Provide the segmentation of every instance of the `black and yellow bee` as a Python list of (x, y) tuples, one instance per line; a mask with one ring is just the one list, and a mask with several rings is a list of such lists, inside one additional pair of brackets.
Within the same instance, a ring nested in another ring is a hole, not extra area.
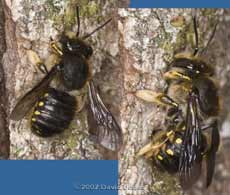
[[(158, 93), (148, 90), (140, 90), (136, 92), (136, 96), (147, 101), (157, 103), (166, 107), (167, 111), (167, 115), (165, 120), (166, 130), (157, 131), (153, 136), (153, 140), (139, 151), (138, 155), (144, 155), (149, 158), (153, 158), (155, 162), (166, 170), (171, 173), (179, 173), (181, 184), (184, 189), (191, 187), (197, 180), (201, 173), (202, 163), (203, 159), (206, 159), (207, 176), (206, 186), (208, 187), (211, 183), (214, 171), (216, 154), (219, 146), (220, 138), (218, 127), (219, 99), (217, 88), (212, 78), (214, 71), (206, 62), (199, 58), (197, 55), (199, 51), (198, 44), (198, 36), (196, 18), (194, 15), (193, 20), (196, 42), (196, 47), (193, 54), (191, 55), (180, 54), (176, 55), (168, 70), (164, 75), (165, 78), (169, 85), (166, 93)], [(216, 25), (213, 33), (214, 34), (216, 27)]]
[[(58, 45), (52, 39), (51, 47), (60, 58), (60, 62), (56, 63), (49, 72), (45, 65), (39, 60), (36, 61), (39, 68), (46, 76), (31, 90), (23, 96), (16, 105), (9, 117), (13, 120), (20, 120), (34, 107), (33, 113), (31, 119), (31, 126), (32, 132), (42, 137), (48, 137), (64, 131), (70, 124), (74, 117), (76, 111), (77, 103), (76, 98), (68, 93), (70, 91), (82, 89), (86, 84), (88, 86), (91, 116), (92, 115), (97, 125), (96, 130), (93, 136), (95, 141), (104, 147), (114, 151), (116, 151), (120, 148), (122, 141), (122, 133), (120, 127), (111, 113), (104, 104), (92, 80), (90, 66), (88, 62), (93, 53), (93, 50), (91, 46), (84, 41), (97, 31), (102, 28), (111, 21), (111, 18), (90, 33), (80, 37), (80, 28), (79, 7), (77, 7), (77, 17), (78, 29), (75, 37), (69, 38), (64, 32), (62, 35)], [(50, 83), (54, 78), (58, 78), (61, 82), (61, 86), (59, 89), (50, 87)], [(38, 58), (33, 52), (32, 58)]]

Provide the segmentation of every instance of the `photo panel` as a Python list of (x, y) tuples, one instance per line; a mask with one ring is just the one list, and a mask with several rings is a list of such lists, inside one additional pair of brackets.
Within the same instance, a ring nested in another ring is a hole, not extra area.
[[(120, 36), (120, 51), (124, 69), (124, 96), (122, 100), (121, 121), (124, 137), (124, 147), (120, 155), (119, 163), (120, 185), (125, 187), (120, 189), (120, 194), (180, 194), (186, 190), (188, 194), (227, 194), (229, 190), (227, 177), (223, 176), (224, 172), (228, 172), (228, 155), (227, 155), (229, 140), (228, 122), (229, 108), (228, 78), (229, 72), (229, 22), (228, 18), (230, 13), (228, 9), (119, 9), (119, 20), (118, 25)], [(208, 182), (209, 188), (205, 189)]]
[(5, 146), (11, 149), (9, 159), (117, 159), (117, 153), (122, 141), (122, 137), (119, 122), (120, 88), (122, 80), (119, 58), (117, 21), (117, 3), (112, 1), (108, 2), (98, 0), (92, 1), (76, 1), (62, 1), (58, 3), (37, 1), (23, 4), (19, 7), (15, 1), (12, 5), (5, 4), (6, 13), (9, 18), (6, 22), (6, 29), (9, 40), (6, 47), (14, 49), (6, 51), (4, 60), (5, 76), (7, 81), (5, 97), (7, 101), (7, 120), (9, 127), (10, 145)]
[[(230, 97), (230, 10), (223, 0), (219, 1), (186, 2), (170, 1), (167, 5), (164, 1), (116, 0), (68, 0), (10, 1), (2, 0), (0, 6), (0, 158), (15, 161), (0, 161), (4, 169), (2, 178), (15, 178), (12, 182), (7, 180), (8, 185), (3, 188), (14, 190), (20, 187), (20, 193), (26, 195), (21, 183), (15, 179), (24, 175), (26, 183), (36, 181), (29, 187), (34, 192), (34, 185), (41, 180), (45, 186), (52, 180), (49, 190), (55, 190), (60, 193), (87, 194), (152, 195), (215, 195), (230, 195), (229, 179), (230, 113), (229, 101)], [(36, 169), (36, 180), (32, 180), (33, 165)], [(45, 193), (43, 188), (41, 192), (37, 191), (40, 195)]]

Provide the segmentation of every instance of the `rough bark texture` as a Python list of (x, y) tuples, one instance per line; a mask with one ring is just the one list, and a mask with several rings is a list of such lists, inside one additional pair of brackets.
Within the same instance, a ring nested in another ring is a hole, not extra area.
[(3, 53), (5, 52), (6, 48), (5, 39), (4, 22), (5, 20), (3, 7), (2, 3), (4, 2), (0, 1), (0, 95), (0, 130), (1, 128), (0, 135), (0, 159), (4, 159), (8, 158), (9, 154), (9, 133), (7, 125), (6, 116), (6, 104), (7, 98), (6, 100), (5, 85), (5, 76), (4, 74), (2, 61)]
[[(124, 70), (124, 92), (122, 101), (121, 116), (121, 121), (124, 134), (124, 139), (125, 145), (121, 153), (120, 164), (120, 183), (123, 187), (120, 191), (120, 195), (138, 194), (142, 195), (157, 194), (167, 195), (182, 194), (182, 192), (175, 177), (158, 171), (150, 162), (143, 158), (136, 158), (136, 154), (140, 148), (150, 141), (153, 130), (164, 128), (163, 119), (165, 114), (164, 109), (153, 104), (149, 104), (136, 98), (133, 93), (140, 89), (150, 89), (157, 92), (162, 92), (167, 88), (166, 83), (162, 77), (162, 73), (165, 72), (170, 62), (173, 58), (174, 54), (184, 51), (193, 52), (194, 40), (193, 26), (191, 18), (192, 14), (192, 9), (119, 9), (120, 21), (119, 20), (120, 41), (120, 49)], [(205, 9), (196, 11), (199, 22), (200, 47), (205, 46), (217, 21), (219, 23), (216, 34), (212, 42), (207, 51), (203, 55), (204, 59), (214, 67), (216, 71), (215, 77), (219, 82), (220, 90), (220, 94), (223, 99), (223, 113), (220, 117), (221, 122), (220, 127), (227, 137), (229, 136), (229, 113), (230, 109), (229, 104), (229, 72), (230, 68), (229, 59), (229, 53), (225, 52), (230, 49), (229, 40), (230, 29), (229, 28), (229, 10), (217, 10)], [(215, 183), (217, 176), (224, 173), (219, 173), (218, 166), (225, 167), (229, 171), (228, 165), (225, 165), (217, 159), (217, 169), (213, 184), (206, 194), (229, 194), (229, 190), (227, 186), (218, 191)], [(198, 194), (203, 192), (197, 186), (201, 186), (200, 182), (192, 189), (191, 194)], [(225, 145), (220, 151), (228, 150)], [(228, 176), (223, 179), (229, 184)]]
[[(6, 32), (7, 50), (4, 56), (4, 65), (6, 80), (7, 95), (9, 104), (7, 108), (8, 117), (12, 108), (22, 95), (32, 88), (43, 76), (27, 59), (26, 51), (31, 49), (38, 53), (42, 60), (46, 61), (51, 52), (49, 47), (50, 37), (57, 41), (64, 29), (72, 28), (76, 30), (75, 4), (80, 5), (81, 31), (81, 35), (91, 31), (104, 21), (111, 17), (116, 19), (116, 2), (103, 0), (91, 1), (79, 1), (73, 0), (65, 1), (57, 0), (53, 1), (47, 0), (32, 1), (24, 0), (10, 1), (6, 0), (5, 5), (6, 21), (5, 26)], [(10, 131), (11, 148), (10, 159), (99, 159), (104, 158), (92, 142), (88, 139), (88, 126), (86, 118), (87, 110), (83, 110), (82, 112), (77, 114), (71, 127), (62, 134), (48, 139), (40, 138), (32, 134), (30, 130), (28, 117), (18, 122), (10, 121), (9, 125)], [(94, 54), (90, 62), (93, 67), (93, 72), (98, 74), (98, 79), (95, 75), (96, 84), (100, 84), (101, 93), (105, 100), (114, 100), (109, 102), (114, 111), (118, 112), (119, 96), (113, 94), (118, 94), (116, 86), (119, 86), (119, 80), (114, 81), (120, 74), (120, 66), (118, 60), (118, 37), (116, 20), (114, 19), (109, 25), (94, 35), (88, 40), (94, 49)]]
[(130, 4), (130, 0), (119, 0), (118, 4), (118, 8), (128, 8)]

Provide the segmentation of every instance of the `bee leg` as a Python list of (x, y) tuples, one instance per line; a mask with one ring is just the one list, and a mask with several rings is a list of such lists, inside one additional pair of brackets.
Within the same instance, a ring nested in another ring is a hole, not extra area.
[(176, 107), (178, 107), (178, 105), (175, 101), (165, 94), (163, 93), (157, 93), (150, 90), (138, 90), (135, 94), (137, 97), (145, 101), (159, 104), (160, 105)]
[(81, 112), (85, 105), (87, 97), (87, 92), (86, 88), (84, 88), (80, 90), (77, 90), (69, 92), (69, 94), (70, 94), (76, 98), (77, 105), (76, 110), (77, 114), (79, 112)]
[(155, 135), (155, 140), (156, 140), (158, 141), (154, 141), (153, 138), (149, 143), (144, 146), (137, 152), (136, 156), (138, 157), (143, 156), (148, 159), (149, 158), (150, 158), (155, 154), (153, 153), (157, 153), (158, 151), (165, 142), (163, 141), (161, 141), (161, 137), (162, 139), (165, 135), (165, 132), (163, 131), (158, 131)]
[(28, 50), (27, 53), (28, 58), (31, 63), (35, 65), (36, 65), (37, 68), (44, 74), (48, 74), (48, 71), (46, 66), (42, 61), (36, 52), (32, 51), (33, 50)]
[(45, 74), (48, 74), (48, 71), (45, 65), (46, 64), (41, 63), (43, 64), (39, 64), (38, 67), (41, 72)]
[(87, 97), (86, 99), (86, 95), (82, 95), (84, 96), (78, 96), (76, 97), (78, 104), (76, 111), (77, 112), (81, 112), (85, 105)]
[(60, 56), (64, 55), (63, 54), (62, 50), (61, 49), (53, 39), (54, 38), (50, 37), (50, 42), (51, 40), (50, 45), (50, 46), (54, 53)]
[(181, 109), (178, 108), (180, 107), (172, 107), (167, 110), (167, 114), (165, 118), (165, 123), (168, 128), (175, 128), (176, 130), (178, 129), (183, 130), (184, 127), (185, 129), (184, 120), (183, 114)]
[(174, 70), (171, 70), (164, 73), (164, 78), (167, 80), (178, 80), (191, 81), (191, 78), (188, 76), (180, 72), (178, 72)]
[(152, 138), (151, 142), (147, 144), (138, 151), (137, 156), (137, 157), (141, 156), (145, 156), (146, 158), (150, 158), (159, 151), (160, 148), (173, 136), (175, 132), (173, 131), (169, 131), (157, 130), (152, 137)]

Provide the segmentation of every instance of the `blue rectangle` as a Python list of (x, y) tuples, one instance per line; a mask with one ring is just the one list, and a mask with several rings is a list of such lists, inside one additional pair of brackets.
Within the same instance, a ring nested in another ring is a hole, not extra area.
[(105, 195), (117, 195), (118, 177), (118, 162), (116, 161), (77, 161), (72, 160), (52, 161), (47, 160), (35, 161), (4, 161), (0, 161), (0, 190), (1, 194), (10, 195), (20, 194), (23, 195), (89, 195), (98, 195), (96, 194)]
[(131, 2), (130, 7), (133, 8), (230, 8), (230, 0), (131, 0)]

